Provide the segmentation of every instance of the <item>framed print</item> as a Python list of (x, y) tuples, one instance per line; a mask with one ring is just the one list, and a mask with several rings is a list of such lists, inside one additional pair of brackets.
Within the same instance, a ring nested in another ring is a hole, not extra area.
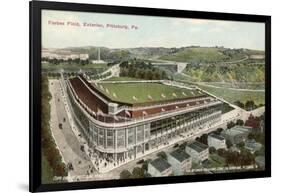
[(160, 9), (50, 2), (31, 1), (30, 7), (30, 191), (49, 191), (176, 183), (266, 177), (271, 177), (271, 72), (271, 16)]

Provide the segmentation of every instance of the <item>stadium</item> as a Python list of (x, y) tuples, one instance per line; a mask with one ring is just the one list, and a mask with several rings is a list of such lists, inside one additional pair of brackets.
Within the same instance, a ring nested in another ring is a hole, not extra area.
[(160, 147), (167, 145), (172, 141), (177, 139), (183, 133), (195, 128), (203, 128), (208, 124), (220, 121), (222, 112), (222, 102), (207, 94), (195, 88), (184, 86), (183, 84), (167, 80), (151, 81), (96, 81), (92, 82), (82, 75), (74, 77), (63, 77), (62, 83), (67, 92), (68, 100), (69, 105), (76, 124), (87, 141), (88, 144), (99, 157), (111, 163), (119, 163), (138, 158), (150, 152), (156, 151)]

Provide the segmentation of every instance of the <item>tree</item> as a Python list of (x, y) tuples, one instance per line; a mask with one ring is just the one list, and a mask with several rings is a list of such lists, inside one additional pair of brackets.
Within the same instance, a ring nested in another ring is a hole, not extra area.
[(132, 176), (131, 172), (127, 170), (123, 170), (120, 174), (120, 179), (128, 179), (132, 177)]
[(252, 110), (256, 108), (256, 106), (254, 102), (255, 101), (249, 100), (251, 101), (246, 101), (245, 106), (246, 110)]
[(147, 74), (146, 78), (149, 80), (153, 80), (153, 74), (151, 70), (148, 70), (146, 74)]
[(211, 146), (209, 149), (209, 153), (212, 154), (216, 152), (216, 151), (215, 147)]
[(259, 133), (251, 132), (250, 134), (249, 132), (248, 139), (254, 139), (255, 141), (260, 143), (264, 145), (265, 139), (265, 137), (264, 133)]
[(233, 103), (239, 107), (244, 109), (245, 105), (241, 102), (240, 101), (236, 101)]
[(235, 123), (232, 121), (231, 121), (227, 123), (227, 128), (229, 129), (235, 126)]
[(214, 132), (215, 134), (220, 135), (223, 130), (223, 128), (219, 128), (215, 131)]
[(163, 70), (161, 75), (161, 79), (167, 79), (167, 73)]
[(161, 75), (159, 71), (156, 71), (154, 74), (154, 78), (157, 80), (161, 79)]
[(144, 176), (145, 170), (139, 167), (135, 167), (132, 172), (132, 177), (135, 178), (143, 178)]
[(254, 163), (254, 155), (250, 152), (247, 150), (245, 149), (241, 151), (240, 156), (240, 164), (243, 165), (249, 165)]
[(183, 143), (179, 145), (179, 149), (184, 150), (185, 150), (187, 143), (188, 142), (183, 142)]
[(142, 169), (146, 171), (147, 173), (148, 169), (148, 165), (151, 161), (151, 159), (149, 159), (145, 161), (144, 162), (142, 166)]
[(229, 148), (233, 146), (232, 142), (231, 141), (227, 139), (226, 141), (226, 145), (228, 149)]
[(244, 125), (244, 121), (240, 119), (239, 118), (236, 122), (237, 125), (243, 126)]
[(208, 144), (207, 138), (208, 140), (208, 135), (206, 134), (204, 134), (202, 135), (201, 136), (196, 138), (196, 141), (200, 142), (206, 145)]
[(167, 154), (163, 151), (162, 151), (158, 153), (157, 156), (163, 159), (167, 159)]
[(240, 148), (244, 148), (245, 144), (244, 142), (241, 142), (237, 144), (237, 147)]

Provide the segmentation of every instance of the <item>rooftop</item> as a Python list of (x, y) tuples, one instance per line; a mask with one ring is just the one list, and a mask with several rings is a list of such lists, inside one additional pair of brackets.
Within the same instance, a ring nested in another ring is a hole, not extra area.
[(171, 167), (171, 166), (167, 161), (162, 158), (158, 158), (149, 163), (152, 165), (159, 171), (162, 172)]
[(245, 127), (240, 126), (236, 126), (234, 127), (233, 127), (229, 129), (223, 131), (223, 133), (227, 134), (228, 135), (234, 136), (240, 134), (249, 133), (249, 129)]
[(197, 141), (194, 141), (193, 143), (186, 145), (189, 147), (193, 149), (199, 153), (209, 148), (208, 147), (208, 146)]
[(111, 83), (102, 82), (104, 83), (93, 84), (97, 89), (112, 100), (118, 102), (134, 104), (140, 103), (155, 102), (161, 102), (170, 100), (181, 99), (195, 98), (197, 97), (203, 96), (207, 95), (199, 91), (194, 89), (193, 90), (167, 85), (161, 83), (153, 82), (129, 82), (115, 83), (109, 82)]
[(212, 133), (209, 135), (209, 136), (217, 139), (222, 141), (226, 139), (222, 136)]
[(257, 142), (253, 139), (251, 140), (246, 140), (245, 145), (246, 148), (254, 149), (255, 150), (259, 150), (262, 146), (262, 144)]
[(180, 162), (182, 162), (189, 158), (190, 158), (190, 154), (189, 156), (185, 151), (178, 149), (174, 151), (169, 154)]

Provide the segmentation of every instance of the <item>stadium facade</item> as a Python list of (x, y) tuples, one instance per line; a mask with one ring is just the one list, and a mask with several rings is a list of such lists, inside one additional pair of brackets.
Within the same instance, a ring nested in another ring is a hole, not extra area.
[[(108, 160), (121, 161), (129, 159), (134, 159), (143, 155), (147, 152), (157, 150), (159, 146), (167, 144), (178, 136), (191, 129), (208, 127), (205, 125), (220, 121), (222, 112), (222, 102), (202, 92), (195, 89), (186, 89), (186, 93), (192, 93), (196, 92), (193, 97), (189, 96), (182, 91), (183, 95), (179, 97), (172, 93), (173, 98), (166, 99), (163, 95), (161, 100), (153, 100), (148, 96), (148, 102), (143, 102), (127, 103), (118, 101), (115, 92), (112, 97), (104, 93), (106, 89), (101, 89), (101, 86), (96, 83), (90, 83), (84, 76), (80, 75), (73, 78), (63, 78), (62, 83), (65, 86), (72, 113), (77, 126), (79, 127), (89, 145), (100, 157)], [(166, 84), (169, 82), (161, 81), (158, 84)], [(182, 89), (180, 86), (168, 86)]]

